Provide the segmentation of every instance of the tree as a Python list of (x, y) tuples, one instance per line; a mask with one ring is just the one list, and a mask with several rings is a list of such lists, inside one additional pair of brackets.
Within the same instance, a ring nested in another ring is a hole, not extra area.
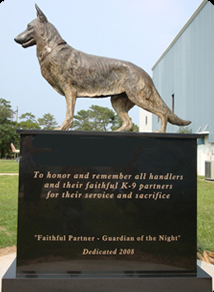
[(49, 113), (45, 114), (44, 113), (43, 117), (38, 119), (38, 123), (40, 127), (41, 126), (44, 128), (42, 129), (48, 130), (55, 129), (53, 128), (57, 127), (57, 123), (54, 117), (54, 116)]
[(5, 100), (5, 99), (0, 98), (0, 157), (5, 157), (6, 155), (11, 153), (11, 149), (10, 144), (12, 141), (17, 147), (18, 145), (18, 136), (16, 133), (17, 124), (16, 122), (12, 122), (11, 119), (13, 112), (11, 108), (10, 102)]
[(192, 129), (188, 129), (190, 128), (184, 126), (180, 126), (178, 132), (178, 133), (185, 134), (192, 133)]
[(8, 120), (9, 122), (12, 116), (12, 111), (11, 107), (10, 102), (5, 100), (6, 99), (0, 98), (0, 125), (1, 125), (8, 122)]
[(35, 116), (31, 113), (27, 112), (28, 113), (22, 114), (19, 118), (20, 120), (24, 120), (19, 123), (19, 127), (23, 129), (41, 129), (41, 128), (36, 120)]
[(34, 115), (30, 112), (26, 112), (28, 113), (23, 114), (18, 118), (21, 119), (29, 120), (35, 123), (37, 122), (35, 116), (36, 115)]
[(74, 120), (72, 128), (76, 130), (95, 131), (106, 131), (110, 130), (112, 125), (114, 121), (115, 115), (113, 111), (108, 108), (102, 107), (96, 105), (92, 105), (87, 111), (83, 110), (79, 111), (74, 117)]
[(81, 110), (76, 114), (78, 115), (74, 115), (74, 119), (72, 127), (71, 127), (72, 129), (82, 131), (80, 130), (87, 131), (91, 131), (92, 129), (92, 128), (91, 124), (89, 120), (90, 120), (89, 111)]
[[(82, 131), (107, 131), (114, 130), (118, 128), (122, 125), (122, 122), (119, 116), (117, 116), (115, 112), (112, 110), (106, 107), (96, 106), (98, 105), (91, 105), (88, 110), (82, 110), (77, 113), (77, 115), (74, 115), (74, 121), (72, 126), (71, 129)], [(138, 132), (138, 127), (134, 124), (133, 129)]]

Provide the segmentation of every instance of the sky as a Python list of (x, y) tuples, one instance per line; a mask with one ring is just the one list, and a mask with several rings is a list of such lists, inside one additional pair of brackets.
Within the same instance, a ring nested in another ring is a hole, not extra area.
[[(64, 40), (74, 48), (89, 54), (119, 59), (131, 62), (142, 68), (152, 77), (152, 67), (189, 19), (203, 1), (199, 0), (95, 0), (63, 0), (59, 1), (47, 0), (4, 0), (0, 5), (0, 37), (1, 41), (0, 50), (0, 97), (9, 101), (14, 112), (18, 106), (18, 117), (27, 112), (32, 112), (38, 119), (46, 113), (52, 113), (60, 126), (64, 120), (66, 108), (65, 98), (56, 92), (41, 75), (40, 68), (36, 55), (36, 46), (24, 49), (21, 45), (15, 43), (14, 38), (20, 33), (26, 29), (28, 23), (36, 17), (35, 2), (45, 14), (50, 22), (55, 26)], [(82, 109), (86, 110), (93, 104), (111, 108), (110, 98), (97, 99), (79, 98), (76, 103), (75, 114)], [(136, 105), (129, 113), (134, 123), (139, 125), (139, 109)]]

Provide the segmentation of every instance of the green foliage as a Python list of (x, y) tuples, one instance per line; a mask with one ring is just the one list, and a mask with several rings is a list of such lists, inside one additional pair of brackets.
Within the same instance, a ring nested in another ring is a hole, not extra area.
[(49, 114), (45, 114), (41, 119), (40, 117), (37, 121), (34, 115), (30, 112), (21, 115), (20, 118), (21, 122), (19, 123), (14, 122), (11, 120), (13, 113), (11, 107), (10, 102), (4, 99), (0, 98), (0, 158), (4, 158), (13, 155), (10, 144), (13, 143), (16, 148), (19, 149), (19, 135), (15, 133), (17, 128), (26, 129), (53, 129), (58, 125), (53, 115)]
[(188, 129), (190, 128), (184, 126), (180, 126), (178, 132), (178, 133), (185, 134), (192, 133), (192, 129)]
[(201, 250), (208, 250), (214, 252), (213, 232), (214, 228), (214, 215), (213, 217), (214, 203), (213, 197), (214, 193), (214, 182), (212, 181), (206, 181), (203, 179), (199, 179), (198, 182), (198, 206), (197, 210), (198, 214), (198, 224), (197, 228), (198, 236), (198, 248)]
[(21, 119), (29, 120), (35, 123), (37, 122), (35, 116), (36, 115), (34, 115), (30, 112), (26, 112), (28, 113), (23, 114), (18, 118)]
[(133, 122), (133, 126), (131, 130), (129, 131), (132, 132), (139, 132), (139, 127), (135, 124)]
[(9, 122), (12, 116), (12, 112), (10, 102), (9, 102), (4, 99), (0, 98), (0, 124), (4, 124), (8, 122), (8, 120)]
[(0, 98), (0, 157), (4, 157), (11, 154), (11, 150), (10, 143), (12, 142), (17, 145), (18, 141), (18, 138), (16, 132), (17, 125), (16, 122), (11, 121), (12, 113), (10, 102), (9, 102), (4, 99)]
[(28, 113), (23, 114), (18, 118), (22, 120), (24, 120), (19, 123), (19, 127), (22, 129), (35, 129), (33, 130), (40, 129), (51, 130), (57, 127), (57, 123), (53, 115), (49, 114), (51, 113), (44, 114), (42, 118), (38, 118), (38, 120), (36, 120), (36, 117), (30, 112), (26, 112)]
[(92, 105), (87, 111), (83, 110), (79, 111), (74, 117), (74, 120), (72, 128), (76, 130), (93, 131), (106, 131), (110, 130), (113, 123), (114, 123), (114, 119), (115, 115), (113, 111), (107, 108), (101, 107), (96, 105)]
[(41, 125), (43, 128), (43, 129), (47, 130), (51, 130), (55, 128), (56, 126), (57, 128), (57, 123), (54, 117), (54, 116), (49, 113), (45, 114), (44, 113), (43, 117), (38, 119), (38, 123), (40, 127)]
[[(118, 117), (114, 111), (106, 107), (96, 106), (98, 105), (91, 105), (88, 110), (81, 110), (76, 114), (78, 115), (74, 115), (74, 121), (72, 126), (71, 129), (81, 131), (110, 131), (118, 129), (122, 124), (120, 117)], [(138, 131), (138, 127), (134, 124), (132, 131)]]
[(12, 153), (10, 145), (12, 143), (17, 145), (18, 143), (18, 138), (16, 132), (16, 128), (17, 128), (16, 124), (12, 122), (8, 122), (8, 123), (0, 125), (0, 157), (2, 158), (8, 156), (6, 155), (10, 156)]
[(18, 176), (1, 176), (0, 185), (0, 192), (1, 196), (0, 197), (0, 248), (16, 245), (17, 220), (17, 216), (18, 186)]
[(19, 118), (20, 120), (24, 120), (19, 123), (19, 127), (22, 129), (40, 129), (40, 127), (37, 121), (36, 120), (35, 116), (31, 113), (27, 112), (28, 113), (22, 114)]
[(89, 121), (90, 119), (89, 115), (89, 111), (81, 110), (76, 114), (78, 115), (74, 115), (74, 119), (72, 127), (72, 129), (80, 131), (81, 130), (85, 131), (89, 131), (93, 129), (92, 128), (91, 125)]

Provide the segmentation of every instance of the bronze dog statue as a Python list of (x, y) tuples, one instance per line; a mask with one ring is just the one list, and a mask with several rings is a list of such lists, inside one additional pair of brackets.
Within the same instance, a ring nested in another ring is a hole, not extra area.
[(72, 125), (75, 103), (77, 97), (85, 97), (102, 98), (111, 96), (111, 102), (114, 109), (123, 121), (122, 126), (116, 131), (129, 131), (132, 127), (132, 122), (128, 115), (128, 111), (135, 105), (136, 105), (158, 116), (161, 120), (161, 128), (158, 132), (165, 132), (167, 123), (183, 126), (190, 124), (190, 121), (185, 121), (179, 118), (169, 109), (160, 96), (155, 87), (151, 78), (144, 70), (129, 62), (86, 54), (75, 49), (68, 45), (61, 37), (56, 29), (47, 19), (43, 13), (36, 4), (37, 18), (27, 25), (27, 29), (16, 37), (15, 41), (20, 44), (25, 48), (35, 45), (37, 46), (37, 55), (41, 68), (41, 72), (43, 76), (58, 93), (65, 96), (66, 100), (66, 117), (59, 130), (68, 130)]

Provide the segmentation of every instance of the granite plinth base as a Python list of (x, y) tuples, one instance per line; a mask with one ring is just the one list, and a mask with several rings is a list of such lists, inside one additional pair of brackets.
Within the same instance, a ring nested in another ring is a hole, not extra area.
[(86, 277), (71, 276), (69, 277), (39, 277), (35, 274), (24, 278), (16, 278), (16, 262), (15, 260), (2, 279), (2, 292), (39, 292), (52, 292), (56, 291), (65, 292), (71, 291), (80, 292), (84, 291), (91, 292), (121, 292), (119, 291), (128, 292), (140, 292), (144, 291), (149, 292), (190, 292), (192, 291), (197, 292), (212, 292), (212, 278), (208, 275), (198, 266), (197, 277), (189, 277), (184, 276), (180, 277), (160, 277), (156, 276), (148, 277), (131, 276), (117, 277), (94, 277), (96, 276)]

